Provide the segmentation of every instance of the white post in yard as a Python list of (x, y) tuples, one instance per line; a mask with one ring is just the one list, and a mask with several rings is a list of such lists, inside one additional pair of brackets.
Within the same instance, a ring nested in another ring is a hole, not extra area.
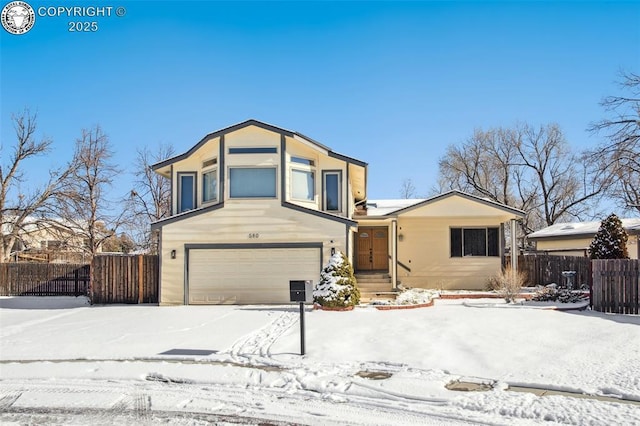
[(517, 219), (511, 219), (511, 248), (510, 252), (511, 262), (512, 277), (514, 280), (516, 275), (518, 264), (517, 266), (518, 256), (518, 250), (516, 230), (517, 226)]

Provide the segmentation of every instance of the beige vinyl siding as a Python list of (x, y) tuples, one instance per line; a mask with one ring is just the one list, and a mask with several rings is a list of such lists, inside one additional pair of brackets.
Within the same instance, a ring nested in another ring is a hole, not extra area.
[(398, 234), (403, 234), (403, 240), (398, 242), (398, 261), (411, 268), (411, 273), (402, 267), (398, 267), (398, 278), (401, 283), (407, 286), (440, 289), (457, 289), (480, 290), (485, 289), (489, 278), (499, 272), (501, 267), (501, 257), (483, 257), (479, 256), (454, 258), (450, 256), (450, 227), (500, 227), (499, 219), (479, 218), (447, 217), (411, 218), (399, 217), (398, 222)]
[(314, 284), (318, 282), (320, 270), (320, 248), (230, 248), (228, 249), (189, 249), (188, 280), (189, 304), (254, 304), (289, 303), (289, 280), (312, 280)]
[[(588, 249), (593, 238), (577, 238), (575, 239), (549, 240), (539, 240), (536, 244), (537, 250), (544, 251), (549, 251), (553, 254), (567, 256), (583, 256), (588, 255)], [(557, 252), (553, 253), (554, 249)], [(572, 251), (566, 251), (568, 250), (574, 250)]]
[[(231, 243), (235, 244), (278, 243), (322, 243), (324, 263), (329, 259), (331, 247), (346, 251), (347, 226), (345, 224), (288, 208), (282, 207), (279, 200), (259, 199), (261, 200), (228, 200), (223, 208), (164, 225), (162, 231), (161, 304), (182, 304), (184, 299), (185, 259), (185, 244)], [(176, 250), (176, 259), (171, 259), (171, 250)]]
[[(280, 149), (280, 134), (259, 127), (252, 126), (248, 127), (245, 127), (225, 135), (225, 146), (228, 151), (228, 147), (256, 147), (260, 146), (271, 147), (278, 147), (278, 153)], [(238, 154), (241, 156), (250, 154)]]
[[(581, 238), (545, 239), (536, 239), (536, 249), (540, 251), (549, 251), (551, 255), (580, 256), (589, 256), (588, 249), (593, 239), (582, 237)], [(638, 259), (639, 254), (638, 247), (638, 235), (628, 235), (627, 250), (631, 259)], [(573, 251), (567, 251), (567, 250), (576, 249)]]

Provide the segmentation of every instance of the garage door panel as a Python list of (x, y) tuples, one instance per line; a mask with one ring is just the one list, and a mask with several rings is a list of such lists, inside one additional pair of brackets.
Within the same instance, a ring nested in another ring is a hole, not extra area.
[(189, 253), (188, 290), (190, 304), (241, 304), (264, 303), (289, 303), (289, 280), (318, 280), (320, 271), (320, 247), (313, 248), (262, 248), (230, 249), (191, 249)]

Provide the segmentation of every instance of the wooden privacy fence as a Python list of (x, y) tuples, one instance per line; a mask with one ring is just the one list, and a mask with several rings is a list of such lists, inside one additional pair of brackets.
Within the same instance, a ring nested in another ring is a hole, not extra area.
[[(578, 288), (583, 285), (589, 286), (591, 281), (590, 259), (586, 257), (543, 255), (518, 255), (518, 269), (525, 272), (527, 276), (527, 285), (531, 286), (542, 285), (547, 285), (553, 283), (560, 285), (566, 284), (566, 279), (562, 274), (563, 271), (575, 271), (576, 275), (572, 278), (574, 287)], [(510, 258), (506, 257), (506, 265), (510, 265)]]
[(91, 283), (89, 296), (92, 303), (100, 304), (121, 303), (158, 303), (159, 271), (159, 260), (157, 255), (99, 255), (93, 258), (91, 266)]
[(625, 314), (640, 314), (640, 260), (634, 259), (616, 259), (614, 260), (593, 260), (592, 266), (593, 272), (592, 305), (594, 310), (602, 312)]
[(0, 296), (78, 296), (87, 294), (90, 280), (90, 265), (74, 264), (40, 263), (0, 263)]

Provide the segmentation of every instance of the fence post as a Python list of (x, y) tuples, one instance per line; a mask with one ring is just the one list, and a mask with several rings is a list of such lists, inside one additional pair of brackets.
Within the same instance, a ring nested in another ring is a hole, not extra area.
[(589, 280), (589, 307), (592, 311), (593, 309), (593, 260), (589, 260), (589, 275), (587, 279)]
[(144, 299), (143, 273), (143, 256), (139, 254), (138, 259), (138, 293), (138, 304), (143, 303)]

